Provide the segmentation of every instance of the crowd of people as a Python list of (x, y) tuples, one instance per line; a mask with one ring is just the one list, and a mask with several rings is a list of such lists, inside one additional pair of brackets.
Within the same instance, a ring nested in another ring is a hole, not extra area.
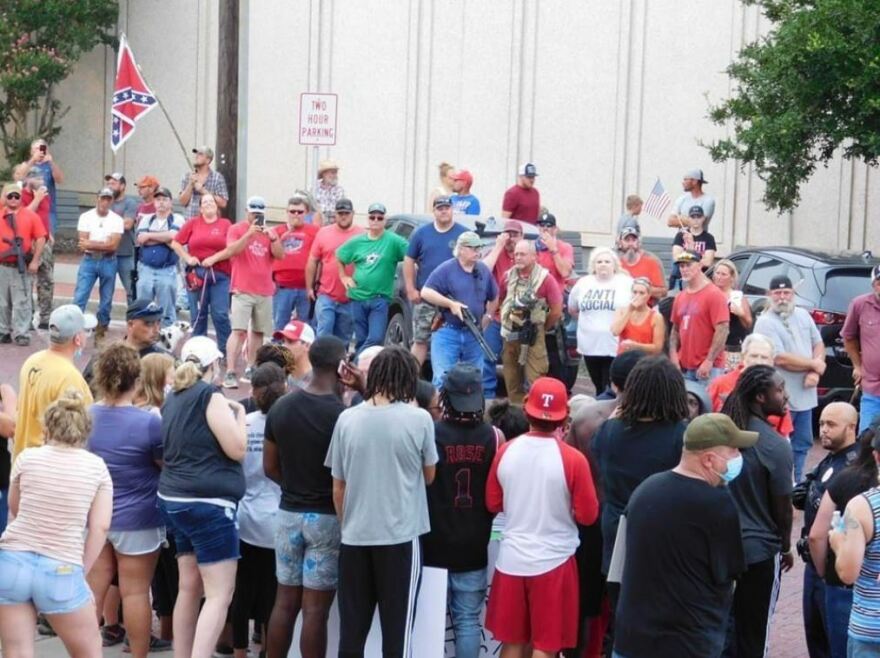
[[(72, 656), (99, 656), (102, 647), (122, 641), (134, 656), (172, 648), (176, 656), (246, 655), (254, 635), (268, 657), (288, 655), (299, 619), (299, 652), (308, 658), (327, 655), (329, 614), (338, 603), (340, 657), (361, 656), (378, 606), (384, 656), (421, 655), (413, 635), (422, 567), (445, 568), (455, 656), (478, 657), (490, 634), (506, 657), (765, 656), (780, 580), (799, 554), (804, 561), (804, 631), (811, 657), (875, 656), (880, 649), (880, 515), (880, 417), (880, 266), (850, 308), (842, 333), (862, 404), (830, 403), (814, 418), (826, 347), (810, 314), (795, 305), (794, 283), (783, 274), (769, 281), (766, 310), (758, 314), (737, 289), (737, 267), (716, 257), (717, 245), (707, 227), (716, 208), (700, 169), (688, 172), (672, 215), (674, 269), (667, 281), (660, 259), (642, 248), (639, 197), (628, 196), (614, 244), (593, 247), (583, 276), (574, 269), (574, 248), (561, 239), (556, 217), (541, 203), (535, 164), (525, 163), (504, 198), (501, 229), (491, 240), (460, 223), (461, 216), (481, 214), (472, 174), (443, 163), (429, 202), (430, 219), (406, 239), (386, 228), (387, 207), (372, 202), (361, 228), (332, 161), (322, 161), (314, 187), (292, 194), (282, 224), (271, 226), (264, 198), (251, 196), (241, 222), (227, 220), (228, 194), (209, 147), (194, 148), (196, 170), (183, 176), (176, 194), (149, 175), (138, 180), (140, 205), (125, 195), (126, 176), (112, 172), (77, 226), (81, 262), (73, 303), (51, 308), (53, 195), (62, 174), (39, 139), (16, 173), (24, 183), (3, 186), (4, 230), (21, 241), (1, 259), (0, 341), (28, 345), (34, 312), (30, 275), (37, 279), (38, 323), (49, 345), (24, 361), (17, 387), (0, 384), (0, 434), (12, 440), (2, 490), (4, 534), (0, 538), (0, 639), (5, 656), (32, 655), (35, 626), (59, 636)], [(569, 395), (564, 378), (565, 312), (576, 322), (577, 348), (596, 395)], [(411, 348), (384, 345), (397, 268), (412, 311)], [(181, 284), (186, 290), (192, 331), (177, 355), (158, 345), (159, 331), (176, 323)], [(128, 295), (125, 338), (110, 342), (107, 333), (117, 276)], [(816, 420), (825, 458), (808, 471)], [(83, 313), (95, 282), (101, 290), (97, 317)], [(805, 512), (801, 541), (792, 543), (794, 508)], [(78, 362), (93, 331), (97, 349), (86, 365)], [(669, 327), (657, 307), (673, 289)], [(248, 398), (230, 399), (241, 383), (251, 384)]]

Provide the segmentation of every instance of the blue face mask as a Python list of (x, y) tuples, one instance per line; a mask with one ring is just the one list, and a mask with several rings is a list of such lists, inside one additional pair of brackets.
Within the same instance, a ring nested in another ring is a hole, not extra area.
[(727, 470), (723, 473), (718, 473), (722, 480), (722, 481), (728, 484), (740, 475), (743, 465), (743, 458), (741, 454), (727, 461)]

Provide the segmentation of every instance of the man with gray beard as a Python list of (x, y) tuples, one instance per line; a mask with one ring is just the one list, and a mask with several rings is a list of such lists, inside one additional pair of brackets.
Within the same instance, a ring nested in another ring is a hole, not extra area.
[(634, 279), (641, 277), (647, 278), (651, 283), (650, 296), (651, 306), (665, 297), (668, 292), (662, 263), (655, 254), (644, 251), (642, 248), (639, 228), (634, 226), (626, 226), (619, 232), (617, 246), (621, 267)]
[(806, 309), (795, 306), (793, 284), (788, 276), (780, 275), (773, 278), (768, 289), (769, 307), (755, 322), (754, 332), (767, 336), (773, 341), (776, 353), (774, 364), (784, 379), (789, 396), (789, 407), (794, 427), (790, 438), (794, 459), (794, 482), (801, 481), (806, 456), (813, 443), (812, 419), (813, 409), (818, 405), (817, 390), (819, 379), (825, 370), (825, 347), (817, 326)]

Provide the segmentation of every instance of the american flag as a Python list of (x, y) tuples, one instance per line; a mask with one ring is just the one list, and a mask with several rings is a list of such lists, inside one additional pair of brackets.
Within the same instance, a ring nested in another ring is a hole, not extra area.
[(133, 54), (123, 33), (120, 39), (120, 45), (117, 64), (117, 71), (112, 101), (112, 107), (111, 148), (115, 153), (134, 132), (136, 122), (156, 106), (158, 101), (143, 79), (134, 60)]
[(655, 218), (662, 219), (663, 214), (672, 203), (670, 198), (658, 177), (644, 205), (644, 211)]

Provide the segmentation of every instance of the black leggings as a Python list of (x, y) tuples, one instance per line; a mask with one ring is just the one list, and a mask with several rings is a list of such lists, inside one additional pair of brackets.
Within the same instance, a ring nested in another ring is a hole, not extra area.
[(275, 572), (275, 550), (268, 548), (263, 548), (240, 541), (241, 558), (238, 563), (234, 596), (230, 607), (233, 636), (233, 649), (247, 649), (249, 645), (249, 620), (254, 619), (257, 629), (263, 624), (268, 624), (275, 598), (277, 582)]
[(589, 375), (594, 385), (596, 396), (602, 393), (610, 386), (610, 368), (614, 357), (606, 356), (588, 356), (584, 355), (584, 361)]

